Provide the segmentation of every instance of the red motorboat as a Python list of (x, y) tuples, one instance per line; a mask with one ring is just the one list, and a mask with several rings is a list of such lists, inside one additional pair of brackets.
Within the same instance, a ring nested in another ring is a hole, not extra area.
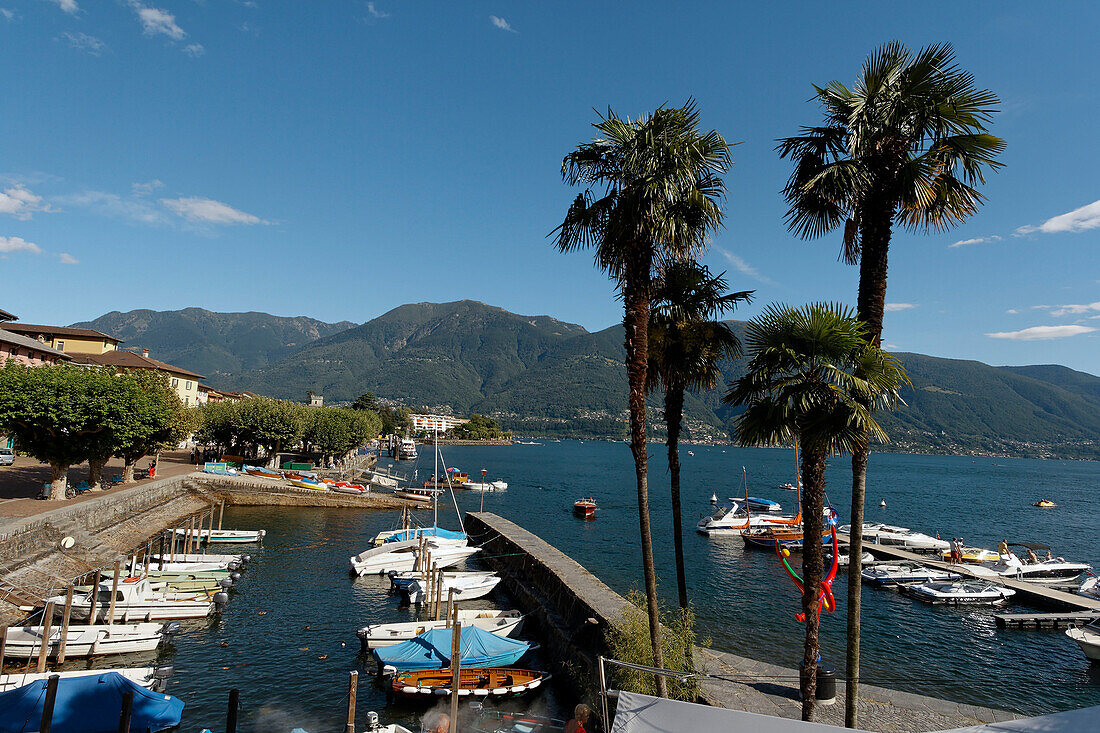
[(593, 498), (583, 498), (578, 500), (574, 504), (574, 514), (579, 518), (587, 520), (594, 520), (596, 517), (597, 504)]

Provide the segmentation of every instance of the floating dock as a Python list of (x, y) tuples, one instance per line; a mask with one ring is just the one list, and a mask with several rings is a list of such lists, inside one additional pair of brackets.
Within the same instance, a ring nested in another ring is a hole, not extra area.
[(997, 627), (1002, 628), (1022, 630), (1063, 629), (1073, 625), (1084, 625), (1100, 618), (1100, 612), (1081, 611), (1076, 613), (1071, 612), (1059, 613), (1041, 613), (1033, 614), (1021, 613), (993, 614)]

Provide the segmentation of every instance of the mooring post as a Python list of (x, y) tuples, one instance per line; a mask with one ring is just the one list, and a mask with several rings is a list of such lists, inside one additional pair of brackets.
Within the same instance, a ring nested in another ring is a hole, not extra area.
[(108, 613), (107, 624), (109, 625), (113, 624), (116, 603), (116, 599), (119, 581), (120, 571), (120, 561), (115, 561), (111, 595)]
[(444, 580), (444, 568), (438, 568), (437, 573), (436, 595), (435, 612), (435, 618), (438, 622), (442, 617), (443, 590)]
[(47, 684), (45, 699), (43, 704), (42, 715), (39, 728), (39, 733), (49, 733), (52, 723), (52, 719), (58, 684), (60, 677), (55, 674), (49, 677)]
[(448, 589), (447, 612), (447, 620), (446, 624), (448, 628), (453, 625), (453, 621), (457, 616), (454, 607), (454, 602), (455, 588), (452, 587)]
[(101, 573), (100, 569), (96, 569), (94, 576), (93, 583), (89, 596), (89, 608), (88, 625), (94, 625), (96, 622), (96, 603), (98, 594), (98, 590), (101, 578)]
[(194, 515), (190, 515), (188, 525), (184, 539), (182, 552), (185, 555), (189, 554), (191, 545), (194, 525)]
[(42, 641), (40, 647), (36, 670), (39, 674), (45, 672), (46, 662), (49, 650), (50, 642), (50, 636), (54, 611), (54, 606), (53, 602), (48, 602), (43, 612), (42, 627)]
[(236, 733), (239, 704), (239, 688), (231, 688), (229, 694), (229, 702), (227, 714), (226, 733)]
[(225, 503), (224, 499), (222, 499), (219, 504), (218, 527), (219, 531), (222, 529), (222, 525)]
[[(66, 658), (67, 635), (69, 630), (72, 605), (74, 593), (74, 587), (71, 583), (67, 588), (65, 606), (64, 606), (57, 659), (58, 664), (64, 663)], [(2, 655), (0, 655), (0, 663), (2, 663)]]
[(451, 660), (452, 676), (450, 710), (451, 723), (449, 733), (458, 733), (458, 715), (460, 683), (461, 657), (461, 622), (454, 620), (452, 627), (452, 645)]
[(5, 656), (7, 625), (3, 624), (0, 624), (0, 674), (2, 674), (3, 661)]
[(208, 529), (207, 531), (206, 542), (209, 546), (211, 537), (213, 531), (214, 519), (214, 509), (213, 504), (211, 504), (209, 518)]
[(122, 704), (118, 729), (118, 733), (129, 733), (134, 696), (134, 690), (127, 690), (123, 695)]
[(158, 566), (159, 570), (163, 571), (165, 560), (165, 554), (167, 550), (166, 545), (166, 536), (163, 531), (160, 536), (158, 557), (159, 561)]
[(349, 679), (349, 689), (347, 715), (345, 733), (355, 733), (356, 700), (357, 694), (357, 683), (358, 671), (351, 671)]

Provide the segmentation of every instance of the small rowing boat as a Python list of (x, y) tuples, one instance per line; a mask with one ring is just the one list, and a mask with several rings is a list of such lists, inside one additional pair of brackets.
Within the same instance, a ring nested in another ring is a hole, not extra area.
[(249, 466), (244, 466), (243, 470), (246, 475), (260, 478), (281, 480), (285, 477), (281, 472), (273, 471), (265, 468)]
[[(509, 667), (459, 669), (459, 696), (477, 698), (518, 696), (536, 689), (551, 676), (545, 672)], [(407, 671), (396, 674), (391, 686), (395, 695), (433, 699), (439, 697), (450, 697), (452, 693), (453, 673), (450, 667), (436, 670)]]
[[(189, 532), (191, 537), (201, 542), (210, 543), (242, 544), (257, 543), (261, 542), (266, 534), (265, 530), (194, 529), (193, 529)], [(189, 533), (187, 529), (175, 529), (174, 533), (185, 539)]]
[(294, 479), (290, 480), (290, 484), (298, 488), (322, 491), (328, 490), (328, 485), (323, 482), (303, 477), (303, 478)]
[[(359, 629), (357, 633), (364, 651), (376, 648), (388, 646), (412, 639), (429, 630), (449, 627), (449, 621), (444, 619), (435, 621), (405, 622), (382, 624), (373, 624)], [(500, 636), (511, 636), (519, 632), (523, 622), (523, 616), (519, 610), (500, 611), (491, 609), (485, 610), (469, 610), (457, 609), (458, 619), (464, 629), (476, 627)]]
[(404, 487), (394, 490), (394, 496), (425, 504), (431, 504), (442, 490), (428, 488), (408, 487)]
[(597, 504), (593, 498), (584, 498), (576, 500), (573, 507), (574, 515), (585, 520), (593, 520), (596, 518)]
[(172, 671), (171, 667), (156, 668), (152, 667), (142, 667), (138, 668), (125, 668), (55, 671), (39, 673), (16, 673), (4, 675), (0, 673), (0, 692), (16, 689), (40, 680), (47, 680), (52, 676), (56, 675), (63, 680), (78, 677), (84, 677), (108, 674), (114, 672), (147, 689), (158, 691), (163, 689), (164, 685)]

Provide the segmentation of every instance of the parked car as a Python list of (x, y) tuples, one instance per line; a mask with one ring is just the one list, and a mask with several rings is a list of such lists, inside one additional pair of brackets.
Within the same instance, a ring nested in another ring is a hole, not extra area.
[(15, 457), (14, 453), (10, 448), (0, 447), (0, 466), (8, 466), (13, 465)]

